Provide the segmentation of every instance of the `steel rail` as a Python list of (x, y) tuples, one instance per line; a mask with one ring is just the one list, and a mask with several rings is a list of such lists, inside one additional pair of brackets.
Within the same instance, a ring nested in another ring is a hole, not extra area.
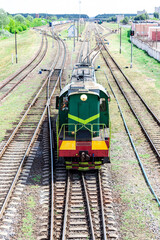
[(82, 43), (81, 46), (78, 57), (77, 56), (77, 61), (80, 62), (82, 62), (83, 50), (84, 47), (83, 47), (86, 41), (87, 37), (87, 31), (85, 37), (85, 38)]
[(84, 177), (84, 173), (81, 173), (83, 186), (86, 200), (87, 205), (87, 209), (89, 218), (90, 228), (91, 232), (91, 236), (92, 238), (90, 239), (94, 240), (96, 239), (95, 236), (94, 230), (93, 226), (91, 213), (89, 201), (87, 190)]
[(43, 54), (39, 60), (36, 64), (36, 65), (33, 66), (29, 71), (30, 72), (28, 72), (14, 85), (13, 86), (13, 87), (8, 90), (4, 95), (3, 94), (1, 98), (0, 96), (0, 101), (2, 101), (16, 86), (17, 88), (17, 85), (23, 81), (27, 76), (29, 73), (30, 73), (38, 66), (45, 56), (47, 51), (48, 46), (48, 42), (46, 37), (46, 46), (44, 51)]
[(64, 66), (66, 59), (66, 47), (63, 41), (59, 38), (57, 38), (58, 40), (59, 48), (59, 52), (58, 56), (56, 60), (56, 64), (53, 66), (55, 67), (58, 61), (58, 57), (60, 56), (60, 46), (59, 41), (61, 41), (63, 43), (64, 49), (65, 50), (62, 65), (62, 67), (57, 79), (56, 83), (50, 95), (49, 94), (49, 86), (51, 78), (51, 74), (50, 74), (48, 82), (47, 91), (47, 98), (48, 96), (47, 105), (48, 112), (49, 128), (50, 140), (51, 158), (51, 209), (50, 226), (50, 240), (51, 240), (55, 239), (53, 238), (54, 220), (54, 156), (53, 145), (52, 128), (51, 124), (50, 109), (50, 104), (51, 100), (59, 82), (61, 81), (61, 77), (63, 72)]
[(160, 160), (160, 153), (157, 149), (148, 133), (145, 128), (138, 116), (134, 110), (132, 106), (125, 93), (120, 85), (118, 80), (113, 72), (111, 67), (104, 55), (101, 49), (101, 53), (103, 57), (103, 58), (110, 70), (112, 75), (116, 82), (118, 87), (119, 87), (120, 90), (125, 99), (131, 110), (138, 122), (141, 128), (149, 142), (152, 148), (155, 152), (159, 160)]
[(147, 184), (150, 189), (150, 190), (154, 196), (157, 202), (159, 207), (160, 207), (160, 202), (158, 198), (158, 197), (154, 191), (152, 186), (151, 185), (146, 173), (143, 165), (140, 159), (139, 155), (137, 151), (134, 143), (129, 130), (127, 124), (123, 115), (123, 113), (117, 98), (115, 92), (114, 92), (112, 87), (107, 77), (108, 84), (110, 88), (117, 103), (122, 119), (127, 133), (133, 149), (134, 151), (139, 164), (144, 177)]
[[(60, 54), (60, 42), (56, 39), (58, 43), (58, 51), (54, 62), (51, 67), (51, 69), (55, 69), (55, 67), (58, 61)], [(48, 100), (50, 96), (49, 91), (49, 87), (51, 79), (51, 74), (48, 79), (47, 95), (47, 100)], [(48, 34), (49, 37), (53, 37), (52, 36)]]
[[(125, 74), (117, 63), (111, 55), (109, 51), (106, 46), (102, 40), (100, 36), (99, 37), (104, 48), (107, 52), (114, 63), (120, 71), (124, 77), (127, 81), (128, 83), (137, 95), (141, 100), (145, 106), (152, 116), (159, 126), (160, 126), (160, 121), (150, 108), (145, 101), (140, 95), (133, 85)], [(98, 31), (97, 32), (98, 34)]]
[(51, 106), (47, 105), (48, 118), (49, 128), (49, 134), (50, 146), (50, 150), (51, 166), (51, 215), (50, 232), (50, 240), (53, 240), (53, 229), (54, 221), (53, 223), (54, 217), (54, 141), (52, 133), (51, 118), (50, 111), (50, 107)]
[(53, 67), (50, 71), (49, 75), (48, 76), (44, 82), (42, 86), (39, 90), (38, 92), (31, 103), (21, 119), (16, 127), (12, 133), (8, 140), (5, 144), (0, 152), (0, 158), (2, 157), (6, 150), (9, 144), (12, 140), (15, 135), (23, 122), (25, 118), (29, 112), (32, 106), (34, 105), (43, 89), (44, 89), (45, 85), (48, 83), (48, 79), (50, 78), (53, 73), (55, 65), (51, 66)]
[(153, 142), (151, 138), (145, 128), (138, 116), (134, 110), (131, 104), (122, 88), (119, 83), (118, 80), (114, 74), (108, 62), (104, 56), (102, 52), (101, 52), (105, 61), (109, 68), (111, 72), (111, 73), (115, 80), (117, 84), (117, 85), (119, 88), (130, 108), (132, 112), (136, 118), (143, 131), (149, 142), (152, 148), (155, 152), (159, 160), (160, 160), (160, 154)]
[(100, 175), (100, 171), (99, 170), (97, 174), (98, 174), (99, 189), (100, 199), (101, 210), (102, 222), (103, 232), (102, 230), (103, 234), (103, 239), (106, 240), (107, 240), (106, 229), (105, 219), (104, 214), (103, 198), (102, 195), (102, 188)]
[(26, 65), (21, 68), (23, 69), (21, 69), (12, 76), (10, 77), (9, 77), (8, 81), (6, 78), (6, 81), (0, 86), (0, 90), (5, 86), (16, 77), (25, 70), (28, 66), (32, 64), (35, 59), (37, 58), (40, 53), (43, 46), (44, 40), (44, 35), (42, 35), (42, 39), (40, 47), (36, 54), (31, 60), (31, 61), (26, 64)]
[(66, 194), (65, 205), (65, 209), (63, 221), (62, 240), (66, 240), (68, 238), (66, 238), (67, 236), (66, 235), (67, 221), (68, 208), (69, 200), (69, 195), (70, 183), (70, 179), (69, 181), (70, 175), (68, 170), (67, 174), (68, 173), (67, 181)]
[[(57, 86), (60, 78), (60, 76), (59, 76), (56, 83), (51, 95), (49, 99), (48, 100), (42, 115), (38, 125), (30, 142), (23, 158), (18, 169), (11, 186), (6, 197), (4, 202), (0, 211), (0, 219), (1, 219), (4, 213), (11, 196), (17, 181), (19, 177), (23, 167), (25, 161), (28, 156), (32, 146), (33, 146), (34, 141), (36, 138), (41, 125), (47, 112), (48, 111), (49, 117), (49, 122), (51, 128), (50, 115), (50, 112), (47, 110), (49, 109), (50, 102), (51, 98), (52, 97)], [(53, 139), (52, 138), (50, 134), (50, 142), (51, 146), (52, 144)], [(35, 100), (34, 103), (31, 104), (30, 107), (34, 104), (37, 99), (37, 94), (36, 97), (33, 99)], [(23, 118), (23, 121), (27, 114), (25, 114), (21, 120), (21, 124), (23, 122), (22, 120)], [(51, 150), (51, 159), (53, 160), (53, 153)], [(54, 189), (52, 189), (52, 200), (54, 199), (53, 197)], [(43, 85), (43, 88), (46, 84), (46, 81), (48, 81), (48, 77)], [(41, 90), (41, 88), (39, 92), (38, 96), (40, 94)], [(50, 133), (52, 135), (51, 130), (50, 128)], [(50, 78), (51, 74), (51, 72), (49, 75)], [(15, 135), (15, 133), (13, 137), (12, 135), (12, 139)], [(11, 138), (10, 142), (12, 140)], [(53, 237), (53, 232), (52, 235)], [(53, 161), (51, 162), (53, 163)], [(18, 132), (18, 129), (17, 130)], [(52, 185), (53, 187), (53, 184)], [(52, 212), (53, 214), (53, 211)], [(53, 230), (53, 227), (52, 228)]]
[[(95, 46), (86, 56), (83, 60), (83, 61), (86, 60), (87, 57), (91, 55), (94, 51), (96, 51), (98, 46)], [(98, 49), (98, 51), (99, 51), (99, 50)], [(92, 61), (91, 60), (91, 62), (92, 62)]]
[(23, 158), (20, 164), (18, 169), (11, 186), (10, 187), (10, 188), (5, 199), (0, 211), (0, 219), (2, 219), (4, 213), (11, 196), (13, 192), (15, 186), (22, 170), (24, 163), (29, 154), (30, 151), (36, 138), (39, 131), (40, 127), (41, 126), (47, 111), (47, 107), (45, 107), (45, 108), (42, 115), (40, 120), (35, 131), (33, 136), (30, 142)]

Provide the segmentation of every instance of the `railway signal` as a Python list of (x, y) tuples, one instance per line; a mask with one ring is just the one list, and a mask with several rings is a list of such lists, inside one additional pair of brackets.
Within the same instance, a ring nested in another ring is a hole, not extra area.
[(132, 68), (132, 64), (133, 56), (133, 47), (132, 38), (134, 35), (134, 31), (132, 30), (130, 31), (131, 41), (131, 61), (130, 68)]

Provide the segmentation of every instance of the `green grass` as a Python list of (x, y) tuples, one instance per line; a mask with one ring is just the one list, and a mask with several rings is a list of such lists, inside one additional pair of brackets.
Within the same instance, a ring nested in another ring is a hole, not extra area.
[[(27, 82), (25, 82), (17, 88), (17, 91), (12, 93), (0, 107), (0, 130), (1, 134), (0, 137), (0, 141), (2, 141), (5, 135), (7, 129), (11, 129), (13, 125), (13, 121), (14, 122), (19, 119), (20, 114), (23, 110), (26, 103), (32, 96), (36, 90), (37, 88), (37, 83), (36, 76), (29, 85)], [(26, 90), (27, 88), (27, 92)]]
[[(35, 54), (38, 50), (40, 46), (41, 40), (41, 35), (32, 30), (29, 30), (17, 35), (17, 40), (18, 62), (16, 65), (15, 58), (15, 40), (14, 35), (10, 38), (2, 40), (0, 40), (1, 47), (0, 50), (0, 81), (4, 80), (6, 78), (13, 73), (22, 66), (26, 64)], [(14, 58), (14, 62), (12, 65), (12, 53)]]
[[(160, 82), (159, 78), (160, 74), (160, 63), (155, 59), (149, 56), (145, 51), (138, 48), (134, 45), (133, 46), (133, 67), (138, 69), (136, 70), (156, 80), (156, 82), (155, 83), (157, 88), (160, 89)], [(122, 28), (122, 55), (124, 56), (128, 63), (128, 66), (130, 66), (131, 52), (131, 44), (130, 39), (127, 35), (127, 33), (128, 29)], [(111, 39), (110, 44), (111, 47), (110, 48), (112, 52), (116, 54), (119, 53), (120, 39), (120, 38), (119, 34), (114, 34), (108, 39)], [(105, 24), (107, 25), (111, 28), (116, 26), (117, 25), (111, 24)]]
[(35, 240), (34, 236), (33, 238), (34, 225), (36, 221), (35, 220), (33, 211), (35, 206), (36, 206), (36, 204), (35, 200), (33, 196), (29, 196), (27, 200), (27, 208), (24, 213), (25, 216), (24, 216), (22, 220), (22, 224), (21, 233), (19, 233), (20, 238), (19, 236), (18, 240), (26, 239), (29, 240)]
[(140, 154), (140, 158), (141, 157), (145, 159), (149, 159), (150, 158), (150, 154)]
[[(146, 205), (148, 210), (152, 215), (156, 217), (157, 221), (158, 223), (160, 216), (157, 205), (158, 204), (153, 201), (153, 197), (150, 192), (145, 182), (139, 167), (137, 160), (134, 156), (134, 154), (130, 154), (130, 145), (128, 142), (127, 137), (124, 133), (124, 129), (117, 107), (117, 105), (113, 97), (110, 103), (110, 115), (112, 123), (112, 129), (111, 150), (111, 165), (113, 174), (116, 178), (114, 188), (114, 192), (115, 194), (119, 193), (119, 197), (121, 204), (123, 210), (120, 217), (120, 232), (122, 239), (137, 240), (145, 240), (154, 239), (155, 235), (148, 227), (147, 223), (151, 224), (152, 219), (146, 212)], [(97, 78), (100, 79), (101, 83), (105, 87), (107, 87), (106, 81), (102, 73), (104, 71), (97, 71), (96, 74)], [(142, 142), (139, 136), (138, 139), (138, 145)], [(103, 65), (100, 60), (97, 62), (101, 63), (101, 69), (103, 69)], [(146, 158), (150, 157), (146, 154), (142, 154)], [(110, 92), (109, 88), (106, 89)], [(126, 108), (124, 103), (124, 108)]]
[(115, 23), (103, 23), (103, 25), (109, 28), (114, 29), (118, 29), (119, 28), (119, 24)]
[(35, 182), (39, 183), (41, 180), (41, 176), (40, 175), (36, 175), (36, 176), (32, 178)]

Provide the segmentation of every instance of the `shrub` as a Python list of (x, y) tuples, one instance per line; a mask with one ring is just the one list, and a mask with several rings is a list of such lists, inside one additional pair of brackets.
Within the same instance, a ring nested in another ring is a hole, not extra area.
[(18, 31), (22, 32), (23, 30), (22, 26), (19, 26), (17, 27)]
[(0, 37), (9, 37), (13, 35), (7, 30), (3, 30), (5, 29), (1, 30), (0, 31)]

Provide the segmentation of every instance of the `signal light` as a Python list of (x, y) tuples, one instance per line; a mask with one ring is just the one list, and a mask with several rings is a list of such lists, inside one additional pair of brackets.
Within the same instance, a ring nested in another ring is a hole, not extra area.
[(134, 31), (132, 29), (130, 32), (130, 36), (134, 36)]

